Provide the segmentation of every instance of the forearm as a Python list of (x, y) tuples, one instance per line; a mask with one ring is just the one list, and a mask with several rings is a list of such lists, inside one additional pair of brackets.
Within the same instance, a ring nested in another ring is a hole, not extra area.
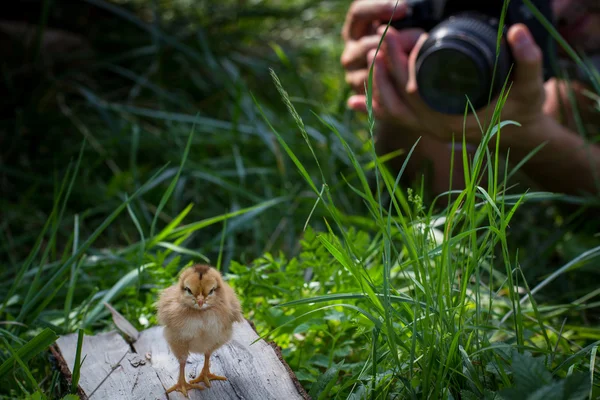
[(597, 144), (589, 143), (576, 133), (561, 125), (551, 118), (547, 117), (530, 126), (504, 128), (505, 130), (509, 129), (508, 136), (513, 138), (511, 146), (503, 146), (505, 151), (510, 150), (509, 161), (514, 164), (522, 160), (539, 145), (545, 142), (544, 146), (522, 166), (522, 170), (546, 190), (554, 192), (575, 195), (588, 194), (599, 195), (600, 189), (600, 167), (600, 148)]
[(416, 147), (407, 164), (406, 173), (412, 175), (416, 170), (418, 165), (421, 165), (425, 160), (422, 143), (418, 135), (407, 130), (382, 121), (376, 121), (375, 130), (376, 149), (377, 153), (380, 157), (395, 152), (399, 153), (389, 160), (388, 164), (395, 173), (401, 168), (405, 161), (408, 154), (415, 143), (419, 140), (420, 144)]
[[(406, 129), (378, 121), (376, 125), (376, 147), (379, 157), (401, 149), (401, 154), (390, 160), (389, 164), (394, 173), (398, 172), (406, 160), (407, 156), (417, 141), (418, 141), (406, 165), (403, 177), (404, 182), (420, 181), (424, 173), (434, 195), (450, 190), (450, 176), (452, 152), (451, 145), (440, 141), (428, 135), (421, 135)], [(464, 188), (464, 174), (462, 170), (462, 155), (458, 149), (454, 151), (454, 166), (452, 176), (452, 189), (457, 190)]]

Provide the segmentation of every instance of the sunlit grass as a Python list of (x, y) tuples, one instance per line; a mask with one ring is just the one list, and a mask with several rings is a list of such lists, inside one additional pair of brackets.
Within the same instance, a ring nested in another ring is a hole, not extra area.
[[(500, 113), (506, 94), (502, 96), (471, 164), (463, 151), (462, 160), (468, 167), (465, 188), (449, 206), (440, 212), (424, 208), (418, 196), (407, 200), (398, 187), (399, 176), (394, 178), (375, 157), (383, 190), (390, 194), (391, 202), (387, 210), (381, 203), (381, 193), (373, 193), (352, 148), (345, 146), (360, 182), (351, 188), (367, 205), (370, 217), (369, 230), (372, 234), (375, 256), (367, 257), (354, 247), (353, 241), (347, 234), (348, 226), (339, 218), (342, 213), (332, 201), (326, 180), (319, 189), (295, 153), (275, 129), (275, 134), (301, 175), (319, 198), (319, 205), (326, 208), (334, 228), (328, 228), (329, 235), (340, 235), (340, 241), (330, 241), (324, 234), (316, 236), (335, 262), (351, 279), (344, 288), (348, 292), (312, 296), (279, 304), (280, 309), (293, 310), (300, 305), (309, 305), (302, 313), (294, 312), (295, 317), (265, 335), (274, 335), (288, 324), (296, 324), (331, 308), (353, 315), (364, 329), (372, 332), (371, 349), (361, 349), (366, 365), (352, 378), (356, 383), (353, 390), (369, 394), (368, 398), (385, 398), (400, 394), (404, 397), (446, 398), (461, 395), (481, 398), (511, 385), (511, 350), (543, 357), (545, 368), (562, 378), (572, 374), (575, 360), (561, 363), (571, 355), (559, 350), (559, 342), (566, 340), (559, 335), (559, 320), (541, 311), (533, 295), (580, 260), (574, 260), (531, 289), (525, 280), (519, 266), (518, 249), (510, 248), (507, 239), (509, 226), (518, 208), (532, 194), (525, 193), (506, 201), (503, 189), (508, 186), (506, 181), (499, 181), (497, 175), (488, 180), (488, 187), (482, 188), (476, 178), (485, 166), (490, 171), (497, 171), (500, 157), (497, 146), (493, 155), (488, 149), (493, 140), (499, 140), (503, 127), (513, 121), (501, 121)], [(321, 379), (334, 379), (335, 375), (324, 375), (314, 383), (321, 396), (345, 395), (353, 392), (337, 391), (324, 383)], [(302, 124), (278, 78), (272, 74), (285, 103), (302, 131)], [(595, 257), (599, 251), (599, 246), (580, 258)], [(499, 376), (492, 376), (490, 365), (499, 370)], [(583, 357), (585, 350), (569, 347)], [(433, 227), (432, 222), (441, 220), (443, 224)], [(493, 265), (503, 266), (505, 271), (494, 269)], [(381, 274), (381, 279), (373, 280), (372, 275)], [(342, 366), (330, 365), (337, 372)], [(336, 129), (323, 121), (327, 129)], [(500, 260), (495, 257), (499, 247)]]

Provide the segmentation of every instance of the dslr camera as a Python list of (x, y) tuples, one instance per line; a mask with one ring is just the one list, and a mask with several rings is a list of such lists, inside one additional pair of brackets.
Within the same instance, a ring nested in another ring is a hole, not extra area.
[[(503, 27), (500, 23), (504, 0), (406, 0), (408, 7), (405, 18), (390, 22), (395, 29), (414, 28), (422, 28), (430, 34), (421, 48), (416, 61), (416, 76), (420, 97), (433, 109), (444, 114), (464, 114), (468, 98), (475, 110), (480, 109), (497, 96), (507, 79), (514, 62), (510, 49), (506, 41), (506, 34), (510, 26), (517, 23), (525, 24), (543, 53), (544, 73), (546, 80), (554, 75), (551, 62), (556, 53), (556, 49), (549, 33), (521, 0), (509, 1), (505, 15)], [(531, 2), (549, 21), (553, 21), (550, 0), (532, 0)], [(498, 33), (502, 36), (500, 46), (497, 52)]]

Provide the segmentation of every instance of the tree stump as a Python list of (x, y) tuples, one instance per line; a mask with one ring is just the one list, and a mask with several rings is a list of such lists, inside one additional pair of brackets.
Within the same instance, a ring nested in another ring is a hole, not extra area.
[[(129, 344), (118, 331), (83, 337), (81, 356), (82, 363), (79, 384), (79, 393), (82, 398), (99, 399), (186, 399), (179, 391), (166, 394), (166, 389), (174, 385), (178, 377), (178, 362), (171, 352), (163, 335), (163, 328), (159, 326), (138, 333)], [(259, 337), (249, 321), (234, 324), (234, 333), (231, 341), (211, 355), (211, 372), (228, 377), (226, 381), (211, 381), (211, 387), (203, 390), (194, 389), (188, 392), (189, 399), (232, 400), (236, 399), (279, 400), (310, 399), (282, 357), (278, 347), (261, 339), (254, 343)], [(59, 337), (53, 350), (67, 381), (71, 381), (77, 348), (77, 333)], [(188, 380), (197, 376), (201, 371), (204, 359), (203, 355), (192, 354), (188, 359), (186, 374)]]

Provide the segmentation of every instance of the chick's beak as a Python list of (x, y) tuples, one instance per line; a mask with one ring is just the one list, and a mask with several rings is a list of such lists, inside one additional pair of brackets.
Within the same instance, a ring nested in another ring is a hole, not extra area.
[(197, 303), (199, 307), (203, 307), (202, 306), (204, 302), (204, 299), (200, 298), (197, 298)]

